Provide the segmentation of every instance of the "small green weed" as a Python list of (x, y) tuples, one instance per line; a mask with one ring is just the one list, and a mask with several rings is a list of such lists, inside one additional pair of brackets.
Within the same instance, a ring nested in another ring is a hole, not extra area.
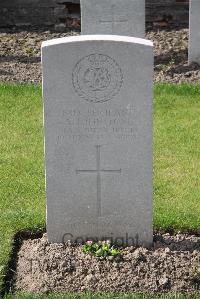
[(101, 241), (97, 243), (91, 242), (93, 241), (89, 241), (84, 245), (83, 246), (83, 252), (85, 253), (89, 253), (95, 256), (99, 257), (116, 256), (120, 254), (121, 252), (121, 250), (111, 245), (109, 241)]
[(24, 49), (24, 53), (30, 57), (34, 55), (35, 53), (34, 49), (32, 48), (28, 48), (30, 47)]
[(175, 60), (173, 59), (168, 62), (169, 63), (164, 64), (160, 64), (157, 66), (158, 70), (160, 70), (164, 72), (166, 72), (170, 70), (174, 65), (175, 64)]
[(200, 281), (200, 266), (196, 267), (195, 266), (192, 270), (194, 275), (199, 278)]

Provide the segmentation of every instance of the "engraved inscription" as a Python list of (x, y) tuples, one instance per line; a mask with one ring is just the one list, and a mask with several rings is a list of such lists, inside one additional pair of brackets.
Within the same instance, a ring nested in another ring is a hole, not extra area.
[(72, 78), (74, 88), (78, 95), (87, 101), (93, 103), (102, 103), (111, 100), (119, 91), (122, 85), (123, 81), (123, 77), (121, 69), (115, 60), (110, 57), (106, 55), (100, 54), (92, 54), (81, 59), (76, 65), (73, 71)]
[(96, 169), (90, 170), (76, 170), (76, 174), (87, 173), (85, 174), (89, 173), (96, 174), (97, 176), (97, 217), (101, 217), (101, 173), (119, 174), (121, 174), (121, 169), (116, 170), (108, 169), (101, 169), (101, 155), (100, 148), (101, 150), (101, 145), (96, 145)]
[(88, 142), (86, 141), (91, 140), (95, 142), (100, 142), (106, 138), (118, 140), (132, 140), (135, 138), (136, 130), (136, 126), (135, 122), (136, 112), (131, 104), (124, 108), (106, 109), (101, 108), (103, 107), (84, 109), (80, 110), (76, 108), (62, 111), (62, 116), (60, 117), (64, 123), (63, 130), (63, 134), (58, 136), (57, 142), (58, 141), (63, 139), (67, 139), (74, 143)]
[(116, 25), (126, 25), (126, 27), (129, 20), (126, 17), (117, 15), (115, 13), (116, 6), (115, 4), (111, 6), (111, 14), (110, 18), (106, 19), (101, 19), (99, 22), (104, 25), (105, 23), (105, 25), (110, 27), (112, 32), (114, 32)]

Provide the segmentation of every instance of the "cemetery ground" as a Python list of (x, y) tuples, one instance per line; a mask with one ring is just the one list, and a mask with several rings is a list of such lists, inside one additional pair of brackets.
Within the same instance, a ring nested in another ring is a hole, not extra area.
[[(46, 29), (40, 30), (26, 31), (6, 30), (0, 31), (0, 39), (1, 43), (0, 54), (0, 81), (36, 83), (41, 82), (41, 75), (40, 52), (41, 42), (50, 39), (79, 34), (78, 32), (73, 32), (57, 33)], [(188, 65), (188, 29), (175, 29), (173, 30), (159, 30), (147, 32), (146, 37), (154, 42), (155, 66), (155, 82), (179, 83), (183, 82), (194, 83), (200, 83), (200, 67), (195, 63), (189, 66)]]
[[(123, 251), (122, 259), (101, 259), (83, 254), (79, 246), (74, 249), (69, 246), (57, 245), (48, 245), (45, 237), (34, 240), (25, 240), (19, 254), (19, 264), (16, 270), (16, 252), (12, 252), (14, 258), (9, 262), (14, 244), (13, 237), (15, 233), (21, 231), (38, 232), (43, 233), (45, 225), (45, 201), (42, 116), (42, 104), (41, 87), (37, 85), (31, 85), (7, 84), (0, 84), (1, 155), (0, 174), (1, 178), (0, 197), (0, 280), (2, 291), (5, 286), (8, 290), (14, 286), (8, 281), (12, 276), (17, 278), (16, 284), (19, 288), (23, 286), (25, 291), (30, 292), (66, 291), (89, 290), (93, 292), (99, 288), (106, 292), (133, 291), (137, 292), (163, 293), (179, 291), (188, 294), (193, 294), (193, 298), (199, 298), (198, 288), (200, 283), (199, 270), (199, 250), (200, 246), (199, 229), (200, 223), (199, 196), (199, 146), (200, 139), (199, 135), (200, 85), (184, 84), (179, 85), (161, 84), (155, 84), (154, 119), (154, 228), (157, 233), (154, 238), (154, 249), (150, 250), (130, 248)], [(28, 259), (33, 260), (39, 256), (40, 265), (35, 264), (33, 272), (27, 263)], [(72, 264), (63, 263), (63, 258), (72, 251), (76, 257), (71, 259)], [(63, 271), (72, 273), (72, 281), (66, 280), (63, 285)], [(70, 272), (74, 259), (77, 259), (77, 270)], [(47, 262), (47, 271), (40, 273), (40, 266)], [(44, 255), (44, 250), (49, 259), (49, 266)], [(104, 275), (99, 279), (99, 267)], [(31, 298), (19, 294), (16, 298)], [(130, 298), (144, 298), (139, 296), (130, 295)], [(130, 273), (129, 280), (126, 273)], [(135, 270), (131, 272), (130, 267)]]

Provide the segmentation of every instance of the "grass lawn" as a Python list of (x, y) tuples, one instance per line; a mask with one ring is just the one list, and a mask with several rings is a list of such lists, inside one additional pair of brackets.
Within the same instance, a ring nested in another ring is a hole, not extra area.
[[(0, 224), (0, 285), (1, 287), (12, 246), (12, 237), (18, 230), (36, 230), (45, 226), (45, 200), (44, 177), (43, 139), (42, 116), (42, 105), (41, 88), (37, 86), (0, 84)], [(200, 207), (199, 203), (200, 193), (200, 152), (199, 148), (200, 140), (200, 85), (155, 85), (154, 135), (154, 229), (166, 229), (173, 228), (181, 231), (190, 230), (197, 231), (200, 227)], [(74, 296), (70, 297), (62, 296), (57, 298), (79, 298)], [(34, 297), (20, 296), (16, 298), (32, 298)], [(133, 296), (127, 296), (123, 298), (137, 298)]]

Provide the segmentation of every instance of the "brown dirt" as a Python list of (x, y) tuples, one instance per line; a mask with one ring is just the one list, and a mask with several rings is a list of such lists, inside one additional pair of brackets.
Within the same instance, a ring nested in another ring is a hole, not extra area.
[[(78, 34), (77, 32), (55, 33), (57, 32), (43, 31), (34, 31), (36, 32), (25, 31), (13, 32), (15, 31), (0, 32), (0, 40), (1, 44), (0, 53), (0, 81), (15, 82), (23, 82), (36, 83), (41, 82), (41, 75), (40, 52), (41, 42), (49, 39)], [(146, 34), (146, 37), (154, 42), (155, 50), (155, 82), (163, 82), (176, 83), (187, 82), (200, 83), (200, 67), (196, 64), (189, 66), (187, 62), (188, 34), (188, 29), (181, 29), (179, 30), (175, 30), (167, 31), (163, 30), (159, 31), (151, 31)]]
[(189, 83), (200, 83), (200, 66), (194, 62), (192, 65), (188, 65), (188, 29), (181, 29), (183, 30), (159, 31), (154, 31), (147, 33), (147, 38), (153, 41), (154, 43), (155, 65), (154, 69), (155, 71), (154, 76), (155, 82), (180, 83), (186, 82)]
[(174, 236), (166, 235), (154, 235), (154, 245), (152, 249), (130, 247), (123, 249), (121, 256), (114, 257), (100, 258), (83, 253), (81, 245), (59, 244), (49, 244), (45, 235), (40, 239), (29, 240), (23, 241), (22, 246), (18, 254), (18, 260), (15, 280), (15, 291), (22, 290), (26, 292), (34, 293), (43, 292), (41, 293), (54, 292), (58, 293), (87, 292), (95, 292), (118, 293), (137, 292), (158, 293), (177, 292), (190, 294), (200, 291), (200, 237), (180, 234)]
[(0, 41), (1, 45), (0, 50), (0, 81), (8, 82), (31, 83), (40, 83), (42, 79), (41, 68), (41, 43), (46, 40), (55, 38), (59, 38), (64, 36), (75, 35), (75, 32), (61, 33), (52, 32), (48, 31), (22, 31), (16, 32), (9, 31), (5, 32), (0, 32)]

